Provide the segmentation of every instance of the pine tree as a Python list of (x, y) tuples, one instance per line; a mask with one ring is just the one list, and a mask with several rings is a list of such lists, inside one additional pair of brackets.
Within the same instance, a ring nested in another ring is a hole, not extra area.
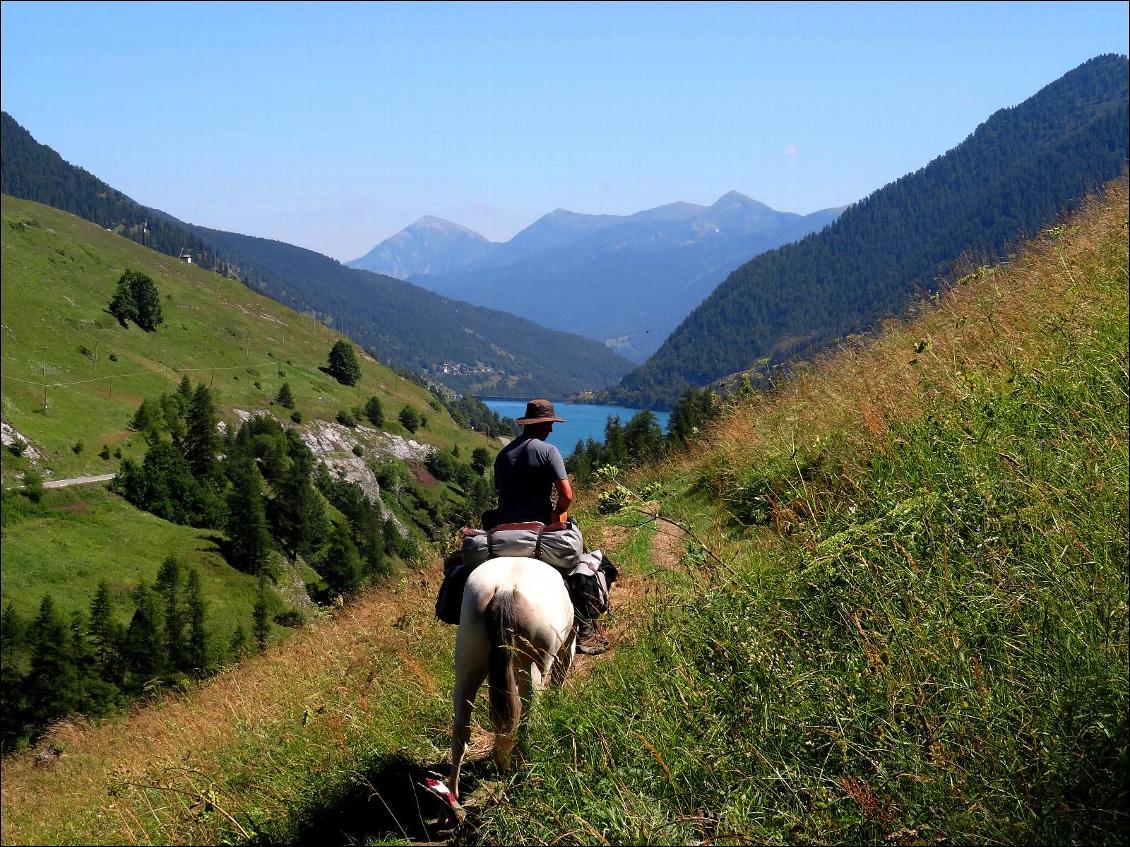
[(158, 573), (155, 587), (164, 600), (164, 642), (170, 670), (184, 670), (187, 663), (187, 646), (184, 639), (185, 613), (180, 600), (181, 569), (176, 557), (170, 555), (164, 561)]
[(186, 414), (193, 396), (193, 390), (189, 378), (186, 373), (182, 378), (177, 388), (176, 395), (180, 409), (182, 415)]
[(119, 694), (117, 687), (104, 680), (100, 673), (98, 661), (89, 637), (89, 629), (85, 618), (81, 611), (76, 610), (71, 613), (68, 646), (69, 658), (75, 668), (76, 678), (76, 695), (75, 710), (84, 715), (93, 716), (104, 714), (117, 702)]
[(32, 718), (40, 725), (70, 713), (76, 708), (80, 697), (80, 689), (77, 671), (70, 653), (68, 627), (60, 617), (50, 596), (46, 594), (41, 602), (39, 613), (28, 630), (28, 640), (31, 651), (31, 668), (24, 683)]
[(247, 455), (237, 460), (232, 473), (233, 490), (228, 498), (228, 515), (227, 528), (230, 556), (233, 565), (251, 574), (259, 574), (267, 564), (271, 539), (268, 533), (262, 479), (253, 459)]
[(246, 647), (247, 635), (241, 624), (237, 626), (230, 639), (228, 647), (229, 655), (233, 658), (238, 659), (244, 651)]
[(205, 606), (199, 571), (194, 568), (189, 571), (186, 589), (186, 600), (189, 622), (189, 636), (187, 656), (187, 667), (197, 674), (203, 673), (208, 666), (207, 641), (205, 626)]
[(187, 423), (183, 451), (196, 479), (203, 479), (211, 475), (214, 469), (219, 443), (217, 429), (219, 417), (210, 390), (201, 382), (193, 394), (187, 412)]
[(295, 401), (290, 387), (288, 382), (284, 382), (277, 393), (276, 402), (286, 408), (291, 409), (295, 406)]
[(319, 559), (317, 570), (333, 594), (344, 594), (354, 592), (360, 584), (362, 570), (360, 556), (347, 527), (342, 523), (335, 523), (328, 542)]
[(123, 671), (120, 644), (123, 634), (120, 625), (113, 619), (113, 607), (107, 582), (103, 579), (99, 584), (91, 604), (88, 631), (98, 669), (103, 679), (116, 684), (122, 683)]
[(350, 386), (354, 385), (360, 380), (361, 371), (351, 344), (343, 340), (338, 340), (333, 346), (329, 354), (329, 373), (342, 384)]
[(6, 752), (12, 749), (20, 737), (24, 734), (27, 717), (27, 708), (24, 684), (24, 675), (21, 670), (21, 658), (27, 635), (27, 626), (17, 612), (13, 604), (9, 602), (0, 618), (0, 749)]
[(143, 580), (133, 592), (135, 610), (124, 636), (123, 652), (129, 687), (136, 692), (142, 691), (146, 684), (163, 673), (166, 665), (162, 640), (160, 636), (159, 613), (153, 592)]
[(619, 465), (623, 463), (627, 455), (623, 429), (618, 416), (609, 416), (606, 421), (605, 432), (604, 453), (607, 464)]

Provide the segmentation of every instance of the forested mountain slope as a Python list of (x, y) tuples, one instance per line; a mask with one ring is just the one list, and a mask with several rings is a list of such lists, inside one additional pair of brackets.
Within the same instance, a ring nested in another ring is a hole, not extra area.
[(871, 328), (878, 319), (901, 310), (913, 296), (935, 289), (963, 253), (983, 258), (1004, 256), (1009, 244), (1039, 230), (1092, 189), (1117, 176), (1126, 166), (1130, 128), (1126, 56), (1106, 55), (1088, 61), (1017, 106), (994, 114), (958, 147), (848, 208), (831, 227), (800, 242), (759, 256), (732, 273), (705, 302), (695, 309), (645, 365), (627, 376), (610, 396), (629, 406), (669, 407), (687, 386), (699, 386), (768, 361), (779, 362), (819, 349), (837, 338)]
[(174, 257), (187, 249), (196, 264), (242, 280), (245, 284), (293, 308), (317, 313), (320, 319), (348, 329), (349, 334), (375, 356), (395, 366), (425, 373), (428, 377), (455, 390), (521, 397), (538, 394), (560, 396), (580, 390), (614, 384), (632, 365), (602, 345), (577, 336), (555, 332), (514, 316), (452, 301), (403, 281), (348, 268), (325, 256), (284, 243), (194, 226), (135, 202), (82, 169), (65, 162), (53, 149), (39, 143), (9, 115), (3, 112), (0, 139), (0, 181), (4, 193), (64, 209)]

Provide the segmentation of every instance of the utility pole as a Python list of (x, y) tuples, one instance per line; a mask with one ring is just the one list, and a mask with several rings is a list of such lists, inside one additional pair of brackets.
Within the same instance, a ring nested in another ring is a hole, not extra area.
[(44, 394), (43, 405), (45, 412), (48, 408), (48, 389), (46, 381), (46, 365), (45, 356), (46, 346), (40, 346), (41, 356), (41, 376), (43, 383)]

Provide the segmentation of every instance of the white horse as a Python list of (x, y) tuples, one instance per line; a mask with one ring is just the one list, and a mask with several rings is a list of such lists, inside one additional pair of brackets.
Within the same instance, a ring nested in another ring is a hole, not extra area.
[(501, 770), (510, 770), (512, 751), (535, 690), (541, 690), (549, 680), (559, 683), (570, 666), (575, 649), (574, 609), (562, 576), (555, 568), (534, 558), (501, 557), (484, 562), (469, 575), (464, 592), (455, 650), (456, 674), (452, 747), (451, 794), (458, 799), (460, 769), (467, 749), (474, 701), (484, 679), (488, 677), (492, 726), (495, 733), (494, 759)]

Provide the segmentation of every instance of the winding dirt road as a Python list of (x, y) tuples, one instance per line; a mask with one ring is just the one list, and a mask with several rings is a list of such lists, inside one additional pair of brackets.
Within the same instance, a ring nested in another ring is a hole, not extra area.
[(47, 489), (62, 488), (77, 485), (89, 484), (108, 481), (114, 478), (114, 474), (102, 474), (100, 475), (84, 476), (80, 477), (47, 481), (43, 482), (43, 487)]

